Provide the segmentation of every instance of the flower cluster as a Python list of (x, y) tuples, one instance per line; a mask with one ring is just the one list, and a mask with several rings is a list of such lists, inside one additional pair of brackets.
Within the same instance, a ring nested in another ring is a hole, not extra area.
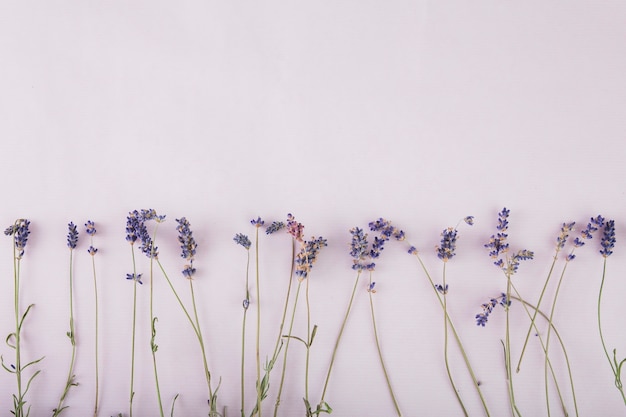
[(575, 248), (581, 247), (585, 245), (584, 240), (592, 239), (593, 235), (599, 228), (603, 227), (605, 219), (600, 215), (594, 218), (592, 217), (584, 230), (581, 231), (580, 237), (576, 237), (573, 242), (574, 247), (571, 252), (567, 255), (566, 260), (568, 262), (572, 260), (576, 257), (573, 252)]
[(350, 245), (350, 256), (354, 259), (352, 269), (359, 271), (364, 270), (374, 270), (375, 264), (369, 260), (370, 252), (368, 248), (367, 234), (364, 233), (363, 229), (356, 227), (350, 230), (352, 237)]
[(190, 280), (197, 270), (193, 266), (193, 262), (196, 251), (197, 245), (190, 229), (190, 224), (186, 218), (183, 217), (175, 220), (178, 224), (176, 229), (178, 232), (178, 240), (181, 246), (181, 257), (190, 262), (183, 268), (182, 274)]
[(70, 250), (75, 249), (77, 245), (78, 241), (78, 233), (79, 235), (76, 225), (72, 222), (71, 221), (68, 225), (67, 245)]
[(17, 219), (14, 224), (5, 229), (4, 234), (8, 236), (14, 236), (14, 243), (17, 254), (16, 259), (21, 259), (24, 254), (25, 247), (28, 241), (30, 221), (26, 219)]
[(301, 242), (303, 241), (303, 235), (304, 225), (296, 221), (294, 216), (290, 212), (287, 216), (287, 229), (288, 233), (292, 235), (295, 240)]
[(507, 308), (511, 305), (511, 301), (507, 299), (506, 293), (501, 293), (500, 297), (491, 298), (489, 302), (482, 304), (483, 311), (475, 316), (476, 320), (476, 324), (483, 327), (486, 325), (489, 316), (492, 312), (495, 307), (499, 304), (505, 308)]
[(258, 219), (254, 219), (250, 222), (253, 226), (257, 227), (261, 227), (263, 226), (265, 222), (259, 217), (256, 218)]
[(437, 251), (437, 256), (445, 262), (452, 258), (455, 254), (457, 235), (457, 230), (451, 227), (443, 230), (441, 234), (441, 245), (436, 247)]
[(300, 252), (296, 255), (295, 262), (296, 267), (295, 270), (295, 274), (298, 278), (301, 281), (307, 278), (308, 274), (317, 258), (317, 255), (321, 248), (327, 246), (327, 240), (321, 237), (318, 238), (312, 237), (312, 240), (303, 242)]
[(559, 251), (564, 248), (570, 233), (573, 229), (575, 224), (575, 222), (571, 222), (567, 223), (563, 223), (560, 234), (557, 238), (557, 241), (556, 250)]
[(272, 234), (277, 232), (281, 230), (285, 227), (285, 223), (281, 221), (274, 221), (273, 223), (266, 228), (266, 234)]
[(158, 258), (158, 247), (154, 246), (152, 239), (149, 234), (145, 223), (150, 220), (154, 220), (158, 223), (165, 221), (165, 215), (158, 215), (154, 209), (143, 209), (140, 211), (134, 210), (127, 215), (126, 235), (126, 239), (132, 246), (136, 240), (140, 240), (141, 244), (140, 249), (148, 258)]
[(506, 260), (501, 256), (508, 253), (509, 249), (509, 245), (506, 241), (508, 236), (506, 232), (508, 229), (508, 218), (510, 211), (504, 208), (499, 214), (497, 229), (499, 231), (490, 237), (489, 242), (483, 246), (490, 250), (489, 254), (494, 260), (495, 258), (494, 264), (503, 270), (508, 277), (517, 272), (520, 261), (525, 260), (533, 259), (534, 253), (528, 250), (520, 250), (512, 256), (506, 256)]
[(138, 274), (132, 273), (134, 274), (126, 274), (126, 279), (128, 280), (132, 280), (137, 282), (140, 284), (142, 284), (141, 277), (142, 277), (142, 273)]
[(251, 242), (247, 235), (241, 234), (243, 233), (237, 233), (233, 239), (234, 240), (236, 244), (243, 246), (246, 250), (249, 250), (251, 246)]
[(604, 230), (603, 237), (601, 243), (602, 248), (600, 252), (605, 259), (613, 253), (613, 249), (616, 241), (615, 234), (615, 229), (614, 220), (607, 220), (604, 226)]
[[(95, 223), (90, 220), (89, 219), (85, 225), (86, 229), (86, 233), (90, 236), (93, 237), (96, 233)], [(93, 247), (91, 244), (88, 249), (88, 253), (93, 256), (97, 253), (98, 249)]]

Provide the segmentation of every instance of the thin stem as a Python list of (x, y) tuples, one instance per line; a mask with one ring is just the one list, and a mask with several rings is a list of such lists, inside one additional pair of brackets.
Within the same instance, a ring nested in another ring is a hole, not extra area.
[(278, 406), (279, 408), (286, 373), (288, 352), (292, 334), (293, 327), (295, 319), (295, 315), (301, 287), (301, 281), (298, 281), (298, 285), (296, 289), (289, 327), (286, 339), (285, 344), (283, 355), (283, 365), (281, 374), (281, 378), (277, 395), (274, 411), (274, 417), (276, 417), (278, 412)]
[(256, 257), (255, 261), (256, 265), (256, 281), (257, 315), (256, 349), (255, 353), (256, 359), (256, 370), (257, 382), (256, 386), (257, 396), (257, 412), (259, 417), (261, 417), (261, 404), (262, 398), (261, 375), (260, 348), (261, 317), (260, 288), (259, 254), (258, 242), (259, 232), (258, 233), (259, 227), (256, 227), (255, 242), (255, 251)]
[[(598, 298), (598, 306), (597, 310), (598, 324), (599, 333), (602, 346), (615, 378), (615, 384), (620, 392), (626, 406), (626, 395), (624, 392), (620, 377), (620, 370), (614, 364), (608, 352), (603, 335), (601, 323), (601, 302), (606, 273), (607, 257), (604, 257), (603, 270), (601, 283)], [(617, 361), (615, 360), (616, 364), (617, 366)]]
[(429, 282), (431, 287), (439, 302), (441, 307), (446, 313), (446, 317), (450, 328), (460, 350), (468, 371), (472, 379), (475, 388), (480, 398), (485, 414), (489, 417), (490, 415), (487, 405), (472, 367), (466, 352), (450, 316), (444, 308), (444, 304), (441, 296), (436, 288), (433, 280), (418, 253), (416, 251), (415, 255), (419, 262)]
[(507, 281), (506, 300), (507, 305), (505, 307), (506, 324), (505, 335), (505, 364), (507, 376), (509, 398), (510, 400), (510, 405), (512, 414), (521, 417), (521, 414), (518, 409), (515, 400), (512, 371), (511, 366), (510, 322), (510, 306), (508, 305), (511, 293), (511, 278), (510, 274), (506, 274)]
[(130, 383), (129, 406), (129, 416), (132, 417), (133, 413), (134, 385), (135, 357), (136, 329), (137, 307), (137, 285), (136, 262), (135, 258), (134, 245), (131, 244), (131, 248), (133, 268), (133, 307), (132, 330), (131, 355), (131, 372)]
[(212, 391), (211, 382), (211, 376), (208, 365), (206, 351), (204, 341), (201, 330), (197, 309), (195, 295), (193, 285), (193, 281), (190, 277), (189, 279), (191, 296), (194, 315), (197, 332), (197, 335), (202, 353), (203, 364), (206, 378), (209, 396), (211, 413), (217, 412), (217, 404), (215, 404), (214, 392)]
[[(544, 379), (547, 413), (550, 417), (549, 388), (548, 390), (548, 360), (551, 334), (552, 332), (552, 327), (548, 326), (548, 332), (546, 337), (545, 350), (544, 373)], [(566, 262), (561, 273), (557, 286), (553, 300), (549, 318), (549, 324), (552, 324), (556, 304), (561, 285), (564, 277), (568, 262)], [(535, 311), (535, 316), (537, 314)]]
[(361, 273), (359, 269), (355, 281), (346, 311), (338, 336), (336, 340), (324, 385), (320, 401), (319, 402), (317, 408), (318, 412), (322, 408), (324, 404), (324, 400), (330, 378), (331, 373), (338, 349), (352, 306), (357, 287)]
[(67, 335), (72, 346), (72, 351), (68, 374), (64, 390), (60, 398), (57, 406), (53, 411), (53, 417), (59, 416), (66, 407), (63, 406), (63, 403), (69, 393), (70, 388), (74, 385), (74, 375), (73, 371), (74, 367), (76, 354), (75, 331), (73, 311), (73, 249), (70, 247), (69, 266), (69, 277), (70, 321), (69, 319), (70, 329)]
[(537, 302), (537, 309), (534, 313), (532, 317), (522, 349), (518, 362), (516, 369), (516, 373), (519, 373), (520, 371), (522, 361), (529, 339), (531, 332), (535, 322), (536, 317), (549, 282), (554, 269), (556, 263), (559, 250), (557, 250), (555, 254), (549, 271), (545, 282)]
[(371, 270), (369, 276), (369, 281), (370, 287), (369, 296), (371, 315), (376, 346), (380, 362), (390, 394), (393, 401), (396, 412), (399, 417), (403, 416), (402, 415), (399, 406), (392, 388), (390, 379), (383, 359), (382, 352), (380, 345), (377, 328), (374, 309), (373, 298), (371, 289), (372, 281), (372, 275)]
[[(578, 411), (571, 369), (569, 358), (562, 339), (554, 324), (549, 324), (558, 340), (564, 355), (566, 361), (566, 365), (568, 370), (573, 399), (576, 414), (578, 417)], [(524, 309), (529, 319), (533, 317), (528, 310), (529, 307), (537, 311), (539, 315), (549, 322), (548, 316), (536, 307), (523, 299), (516, 288), (512, 283), (512, 289), (518, 295), (510, 298), (521, 302)], [(553, 380), (565, 415), (568, 415), (562, 395), (550, 360), (548, 358), (548, 363), (550, 368)], [(542, 349), (545, 354), (545, 345), (540, 333), (535, 323), (534, 328), (539, 339)]]
[(164, 417), (164, 413), (159, 383), (156, 356), (156, 352), (158, 348), (155, 342), (156, 334), (156, 321), (158, 320), (154, 315), (153, 305), (154, 297), (153, 295), (154, 291), (154, 285), (153, 281), (154, 275), (154, 249), (156, 242), (156, 234), (158, 226), (158, 222), (154, 230), (153, 239), (152, 237), (153, 242), (150, 255), (150, 318), (151, 322), (150, 324), (152, 336), (151, 339), (151, 348), (155, 380), (160, 416)]
[(309, 405), (309, 374), (310, 352), (310, 348), (313, 337), (311, 330), (310, 304), (309, 293), (309, 280), (307, 277), (306, 282), (305, 294), (307, 317), (307, 340), (306, 349), (305, 372), (305, 403)]
[[(95, 261), (95, 253), (91, 254), (92, 261), (93, 279), (94, 291), (94, 295), (95, 333), (95, 394), (94, 417), (97, 417), (98, 413), (99, 405), (99, 340), (99, 319), (98, 296), (97, 279)], [(92, 242), (94, 237), (91, 237)]]
[(444, 324), (444, 360), (447, 374), (452, 388), (465, 416), (469, 416), (462, 400), (454, 382), (452, 376), (449, 364), (448, 347), (448, 321), (447, 298), (446, 269), (447, 261), (444, 261), (443, 270), (442, 284), (443, 292), (443, 302)]
[(245, 346), (246, 326), (246, 322), (247, 314), (249, 303), (249, 272), (250, 254), (249, 249), (247, 249), (246, 278), (246, 289), (244, 303), (244, 310), (242, 322), (242, 333), (241, 356), (241, 416), (245, 417), (245, 411), (244, 413), (245, 405)]

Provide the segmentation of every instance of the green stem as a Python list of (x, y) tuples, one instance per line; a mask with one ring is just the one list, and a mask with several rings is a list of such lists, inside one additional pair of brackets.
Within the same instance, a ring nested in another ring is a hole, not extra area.
[(614, 365), (608, 352), (603, 335), (601, 323), (601, 302), (606, 273), (607, 256), (604, 259), (602, 277), (598, 298), (598, 306), (597, 310), (598, 324), (599, 333), (602, 346), (615, 378), (615, 384), (620, 392), (626, 406), (626, 395), (624, 392), (623, 387), (621, 383), (620, 374), (619, 370)]
[[(573, 381), (573, 377), (568, 355), (563, 341), (554, 324), (549, 324), (558, 340), (564, 355), (569, 376), (575, 410), (577, 417), (578, 415), (578, 410)], [(548, 316), (536, 307), (523, 299), (516, 288), (512, 283), (512, 289), (518, 296), (511, 296), (511, 298), (522, 303), (522, 305), (529, 319), (533, 316), (528, 310), (528, 307), (537, 311), (539, 315), (549, 322)], [(560, 400), (564, 415), (568, 415), (562, 395), (550, 360), (548, 358), (548, 363), (557, 392)], [(545, 344), (535, 323), (534, 328), (537, 333), (542, 349), (545, 355)]]
[(357, 274), (349, 301), (344, 318), (342, 322), (338, 336), (336, 340), (324, 385), (320, 401), (319, 402), (317, 408), (318, 412), (322, 408), (324, 404), (324, 400), (330, 378), (331, 373), (338, 349), (347, 321), (349, 315), (351, 310), (360, 276), (362, 272), (359, 270)]
[(447, 301), (446, 274), (446, 269), (447, 261), (444, 261), (443, 272), (442, 284), (443, 292), (443, 301), (444, 323), (444, 360), (447, 374), (452, 388), (465, 416), (467, 417), (468, 415), (466, 408), (464, 405), (452, 376), (449, 364), (448, 347), (448, 323), (447, 316), (448, 318)]
[(376, 323), (373, 299), (371, 288), (372, 280), (372, 274), (370, 271), (369, 277), (369, 281), (370, 287), (369, 296), (371, 315), (376, 346), (380, 362), (386, 381), (397, 415), (400, 417), (402, 416), (398, 403), (391, 385), (391, 382), (383, 359), (382, 352), (378, 335), (377, 327)]
[[(550, 416), (549, 390), (548, 383), (548, 362), (550, 342), (551, 335), (552, 331), (552, 327), (549, 325), (545, 345), (544, 375), (545, 396), (546, 398), (547, 415)], [(563, 279), (568, 263), (566, 262), (561, 273), (557, 286), (553, 300), (551, 309), (548, 321), (550, 325), (552, 324), (556, 303)], [(535, 311), (535, 316), (537, 314)]]
[(534, 325), (538, 310), (540, 308), (542, 300), (546, 290), (555, 266), (559, 249), (557, 248), (556, 252), (545, 282), (543, 287), (539, 298), (537, 302), (537, 309), (534, 313), (531, 320), (523, 346), (522, 351), (520, 355), (516, 369), (516, 373), (520, 372), (521, 365), (524, 354), (529, 340), (532, 329)]
[(505, 363), (506, 369), (511, 412), (515, 416), (521, 417), (521, 414), (518, 409), (515, 400), (512, 370), (511, 364), (510, 324), (510, 307), (508, 304), (510, 302), (511, 290), (511, 278), (510, 274), (506, 274), (507, 282), (506, 299), (507, 305), (505, 307), (506, 324), (505, 333)]
[(298, 281), (298, 285), (296, 289), (290, 322), (289, 329), (286, 339), (285, 344), (283, 355), (283, 365), (281, 374), (281, 378), (277, 395), (274, 411), (274, 417), (276, 417), (280, 403), (286, 373), (288, 352), (295, 318), (296, 309), (299, 297), (301, 286), (301, 281)]
[(63, 404), (68, 394), (70, 389), (74, 384), (74, 375), (73, 371), (75, 362), (76, 352), (75, 331), (73, 311), (73, 249), (70, 247), (69, 268), (69, 277), (70, 321), (70, 329), (67, 335), (69, 337), (72, 347), (72, 351), (68, 374), (64, 390), (60, 398), (57, 406), (53, 411), (53, 417), (59, 416), (65, 408)]
[(255, 349), (256, 364), (257, 384), (256, 383), (257, 398), (256, 403), (258, 416), (261, 417), (262, 412), (261, 407), (262, 396), (261, 377), (260, 347), (261, 317), (260, 288), (259, 254), (258, 240), (259, 234), (259, 226), (257, 224), (255, 236), (255, 251), (256, 257), (255, 261), (256, 265), (256, 281), (257, 313), (256, 351)]
[(480, 398), (485, 414), (489, 417), (490, 415), (488, 408), (481, 389), (470, 362), (469, 359), (454, 325), (451, 318), (445, 309), (442, 298), (436, 288), (433, 280), (418, 253), (416, 251), (415, 255), (419, 262), (429, 282), (431, 287), (439, 302), (442, 308), (446, 314), (446, 318), (450, 327), (450, 328), (460, 350), (468, 371), (472, 379), (475, 388)]
[(159, 409), (161, 417), (164, 417), (164, 413), (159, 383), (156, 356), (156, 352), (158, 348), (155, 342), (156, 334), (156, 323), (157, 319), (154, 315), (153, 305), (154, 297), (153, 295), (154, 291), (154, 285), (153, 281), (154, 275), (154, 258), (155, 260), (154, 248), (156, 244), (156, 235), (158, 226), (158, 222), (154, 230), (152, 246), (150, 257), (150, 318), (151, 322), (150, 324), (152, 336), (151, 339), (151, 349), (153, 362), (153, 366)]
[(250, 253), (248, 248), (247, 250), (246, 277), (246, 289), (244, 311), (242, 322), (242, 333), (241, 356), (241, 417), (245, 417), (245, 350), (246, 322), (247, 314), (249, 303), (249, 269)]
[[(95, 261), (95, 254), (92, 254), (93, 286), (94, 284), (94, 296), (95, 304), (94, 302), (95, 325), (95, 394), (94, 417), (97, 417), (98, 413), (99, 405), (99, 340), (99, 312), (97, 280)], [(93, 240), (93, 237), (90, 238)]]
[[(282, 317), (276, 341), (271, 363), (272, 368), (276, 360), (281, 346), (280, 342), (283, 336), (283, 330), (288, 308), (288, 304), (291, 292), (294, 271), (295, 269), (295, 256), (296, 240), (292, 237), (291, 265), (284, 305)], [(274, 408), (274, 417), (277, 416), (278, 407), (280, 406), (280, 399), (286, 371), (286, 351), (284, 356), (283, 368), (281, 374), (281, 380)], [(294, 305), (294, 310), (292, 314), (289, 336), (286, 342), (286, 350), (288, 349), (288, 343), (289, 343), (293, 325), (295, 310), (295, 304)], [(271, 369), (270, 367), (267, 371), (269, 380), (269, 372)], [(297, 294), (296, 296), (296, 305), (297, 303)]]
[(129, 406), (129, 416), (132, 417), (133, 413), (134, 385), (135, 357), (136, 328), (137, 306), (137, 285), (136, 262), (135, 257), (134, 246), (135, 245), (131, 244), (131, 249), (133, 268), (133, 305), (132, 328), (131, 355), (131, 372), (130, 383)]
[(306, 282), (305, 295), (307, 315), (307, 340), (306, 349), (305, 372), (305, 403), (309, 405), (309, 374), (310, 352), (310, 347), (312, 342), (313, 336), (311, 332), (310, 304), (309, 293), (309, 280), (307, 277)]

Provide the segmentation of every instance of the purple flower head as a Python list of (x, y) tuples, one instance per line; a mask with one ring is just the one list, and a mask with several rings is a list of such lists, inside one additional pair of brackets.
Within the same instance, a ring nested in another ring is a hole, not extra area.
[(24, 254), (24, 250), (27, 243), (30, 232), (29, 229), (30, 221), (26, 219), (17, 219), (14, 224), (5, 229), (4, 234), (8, 236), (13, 236), (15, 248), (17, 253), (17, 258), (18, 260), (22, 258)]
[(148, 232), (145, 222), (150, 220), (154, 220), (158, 223), (165, 221), (165, 215), (159, 216), (154, 209), (142, 209), (140, 212), (136, 211), (131, 212), (127, 218), (127, 226), (126, 230), (127, 234), (126, 240), (133, 244), (135, 240), (140, 240), (141, 244), (140, 249), (148, 258), (158, 258), (158, 247), (155, 246)]
[(126, 231), (126, 240), (133, 246), (138, 238), (137, 231), (139, 228), (139, 214), (136, 209), (132, 212), (129, 212), (129, 215), (127, 216)]
[(184, 217), (175, 220), (178, 224), (176, 229), (178, 232), (178, 240), (181, 246), (181, 257), (185, 259), (192, 260), (196, 253), (197, 244), (196, 243), (190, 228), (190, 224), (186, 218)]
[(497, 229), (499, 232), (491, 236), (488, 243), (484, 245), (485, 248), (490, 249), (489, 256), (496, 259), (502, 254), (506, 253), (508, 251), (509, 247), (508, 243), (505, 242), (508, 236), (505, 232), (507, 231), (508, 227), (508, 218), (510, 211), (504, 208), (499, 214)]
[(605, 259), (612, 254), (614, 246), (616, 241), (615, 234), (615, 224), (614, 220), (609, 220), (605, 222), (603, 236), (601, 242), (602, 250), (601, 248), (600, 252)]
[(137, 282), (140, 284), (142, 284), (141, 278), (142, 274), (126, 274), (126, 279), (128, 280), (132, 280)]
[(440, 284), (435, 284), (434, 286), (437, 291), (442, 294), (444, 294), (444, 295), (448, 293), (448, 288), (449, 288), (448, 284), (445, 284), (445, 286), (443, 286)]
[(415, 246), (411, 246), (408, 251), (408, 253), (414, 255), (412, 254), (417, 254), (418, 252), (417, 248)]
[(98, 249), (93, 247), (94, 246), (90, 246), (88, 250), (88, 253), (92, 256), (94, 256), (98, 251)]
[(78, 233), (76, 225), (72, 222), (71, 221), (68, 225), (67, 246), (71, 249), (75, 249), (77, 245), (78, 241)]
[(356, 227), (350, 230), (352, 237), (350, 245), (350, 256), (354, 259), (352, 269), (360, 271), (367, 268), (371, 265), (371, 270), (373, 270), (376, 265), (367, 263), (370, 252), (368, 249), (368, 245), (367, 236), (362, 229)]
[(474, 216), (466, 216), (463, 220), (465, 223), (471, 226), (475, 225), (474, 224)]
[(266, 228), (266, 234), (272, 234), (281, 230), (285, 227), (285, 223), (281, 221), (274, 221), (273, 223)]
[(376, 282), (371, 282), (368, 286), (368, 287), (367, 291), (373, 294), (377, 292), (376, 291), (375, 286)]
[(264, 225), (264, 221), (259, 217), (255, 220), (254, 218), (250, 223), (254, 226), (258, 228)]
[(556, 250), (559, 251), (564, 247), (566, 243), (570, 233), (573, 229), (575, 222), (571, 222), (569, 223), (563, 223), (561, 229), (560, 235), (557, 238), (557, 243)]
[(185, 265), (183, 270), (182, 272), (183, 276), (189, 279), (192, 279), (193, 275), (195, 274), (196, 270), (190, 263), (189, 265)]
[(448, 228), (443, 230), (441, 234), (441, 245), (436, 247), (437, 251), (437, 256), (445, 262), (452, 258), (455, 254), (457, 235), (457, 230), (453, 228)]
[(236, 244), (243, 246), (246, 250), (249, 250), (251, 246), (251, 242), (247, 235), (242, 234), (238, 232), (233, 239), (234, 240)]
[(86, 229), (86, 233), (91, 236), (95, 235), (96, 234), (95, 223), (92, 221), (90, 220), (89, 219), (85, 225)]
[(307, 278), (310, 271), (317, 258), (317, 256), (322, 247), (327, 246), (327, 240), (321, 237), (317, 238), (313, 237), (311, 241), (303, 241), (300, 252), (296, 255), (295, 262), (296, 267), (295, 270), (295, 274), (298, 278), (301, 281)]
[(290, 212), (287, 216), (287, 232), (292, 235), (295, 240), (301, 242), (303, 241), (303, 235), (304, 225), (296, 221), (294, 216)]
[(499, 304), (504, 308), (508, 308), (511, 304), (511, 300), (507, 300), (507, 297), (505, 293), (501, 293), (500, 297), (491, 298), (489, 302), (482, 304), (483, 311), (475, 316), (476, 321), (478, 326), (484, 327), (486, 325), (489, 316), (492, 312), (495, 307)]

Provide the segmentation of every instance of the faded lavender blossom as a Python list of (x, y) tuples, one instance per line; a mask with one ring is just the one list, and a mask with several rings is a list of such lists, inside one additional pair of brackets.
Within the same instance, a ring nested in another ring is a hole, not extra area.
[(303, 242), (300, 252), (296, 255), (295, 262), (296, 267), (295, 270), (295, 274), (300, 281), (306, 279), (317, 258), (317, 255), (321, 248), (327, 246), (327, 240), (321, 237), (318, 238), (312, 237), (312, 240)]
[(466, 216), (463, 220), (465, 223), (471, 226), (475, 225), (474, 224), (474, 216)]
[(601, 242), (602, 250), (601, 248), (600, 253), (605, 259), (613, 253), (613, 249), (616, 241), (615, 234), (615, 229), (614, 220), (607, 220), (604, 226), (603, 236)]
[(14, 236), (14, 243), (17, 253), (17, 258), (18, 260), (22, 258), (24, 254), (25, 247), (27, 243), (30, 232), (29, 229), (30, 221), (26, 219), (18, 219), (14, 224), (5, 229), (4, 234), (8, 236)]
[(281, 230), (285, 227), (285, 223), (281, 221), (274, 221), (273, 223), (266, 228), (266, 234), (272, 234)]
[(193, 266), (193, 261), (196, 253), (197, 245), (190, 229), (190, 224), (184, 216), (180, 219), (175, 219), (178, 224), (177, 228), (178, 234), (178, 240), (181, 245), (181, 257), (190, 262), (184, 266), (182, 273), (186, 278), (191, 279), (197, 270)]
[(449, 286), (447, 285), (449, 284), (445, 284), (445, 286), (443, 286), (440, 284), (436, 284), (434, 287), (439, 293), (444, 294), (444, 295), (448, 293)]
[(488, 302), (483, 304), (482, 305), (483, 312), (476, 315), (476, 324), (483, 327), (486, 325), (489, 316), (492, 312), (495, 307), (499, 304), (505, 308), (508, 308), (511, 304), (510, 300), (507, 301), (507, 297), (505, 293), (502, 293), (499, 297), (493, 298)]
[(376, 282), (371, 282), (368, 286), (367, 292), (368, 290), (368, 292), (373, 294), (376, 293), (375, 286)]
[(67, 246), (72, 250), (76, 248), (78, 241), (78, 233), (76, 225), (72, 222), (71, 221), (68, 225)]
[(249, 250), (251, 246), (251, 242), (247, 235), (241, 234), (243, 233), (237, 233), (233, 239), (234, 240), (236, 244), (240, 245), (246, 249), (247, 250)]
[(304, 225), (296, 221), (294, 216), (290, 212), (287, 216), (287, 232), (292, 235), (292, 236), (296, 241), (303, 242), (303, 235)]
[(573, 229), (575, 224), (575, 222), (570, 222), (568, 223), (563, 223), (561, 228), (561, 232), (557, 238), (557, 243), (556, 250), (558, 251), (564, 248), (570, 233)]

